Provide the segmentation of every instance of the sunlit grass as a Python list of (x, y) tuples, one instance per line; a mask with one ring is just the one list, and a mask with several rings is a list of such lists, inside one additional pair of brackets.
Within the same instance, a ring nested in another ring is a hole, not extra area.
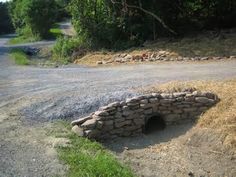
[(63, 161), (69, 167), (67, 175), (69, 177), (125, 177), (132, 177), (134, 176), (130, 169), (122, 164), (115, 158), (113, 154), (103, 147), (100, 143), (83, 138), (79, 137), (70, 131), (71, 128), (69, 124), (65, 122), (60, 122), (55, 125), (58, 129), (52, 133), (55, 137), (60, 138), (65, 138), (69, 139), (71, 144), (66, 147), (56, 147), (59, 155), (59, 159)]
[(14, 60), (17, 65), (29, 65), (30, 63), (30, 61), (28, 57), (22, 50), (18, 49), (15, 49), (11, 51), (10, 54), (11, 56)]
[(19, 36), (14, 38), (13, 38), (8, 41), (8, 44), (11, 45), (20, 44), (32, 42), (38, 41), (38, 39), (37, 38), (29, 37), (28, 38), (23, 36)]
[(60, 29), (58, 24), (54, 24), (50, 30), (49, 29), (50, 35), (51, 36), (54, 38), (57, 38), (63, 35), (61, 29)]

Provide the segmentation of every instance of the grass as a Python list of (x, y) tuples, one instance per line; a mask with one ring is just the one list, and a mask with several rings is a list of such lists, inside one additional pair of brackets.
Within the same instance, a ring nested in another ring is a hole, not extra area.
[(13, 49), (10, 53), (11, 56), (14, 60), (17, 65), (29, 65), (30, 63), (30, 61), (28, 57), (22, 50), (18, 49)]
[(200, 117), (197, 123), (197, 127), (214, 129), (225, 135), (224, 145), (233, 149), (236, 150), (236, 79), (231, 80), (217, 81), (198, 81), (180, 82), (176, 81), (167, 83), (162, 85), (155, 85), (145, 89), (141, 92), (149, 92), (166, 91), (170, 92), (175, 91), (180, 91), (184, 88), (195, 88), (198, 90), (215, 92), (221, 100), (217, 105), (210, 109), (202, 115)]
[[(13, 38), (8, 41), (9, 46), (10, 45), (21, 44), (31, 42), (35, 42), (41, 40), (37, 37), (28, 37), (31, 35), (26, 36), (28, 35), (24, 36), (18, 36)], [(60, 29), (58, 24), (54, 24), (50, 30), (49, 29), (49, 33), (50, 37), (55, 39), (60, 36), (62, 35), (62, 33)]]
[(126, 167), (119, 162), (113, 155), (100, 144), (94, 141), (79, 137), (71, 132), (71, 127), (68, 123), (60, 121), (55, 124), (58, 130), (54, 130), (53, 134), (58, 138), (66, 138), (70, 140), (70, 145), (65, 147), (58, 146), (57, 149), (59, 155), (59, 159), (63, 161), (69, 167), (67, 175), (69, 177), (115, 177), (113, 176), (120, 177), (132, 177), (134, 176), (128, 167)]
[(8, 41), (9, 46), (10, 45), (21, 44), (25, 43), (38, 41), (38, 39), (36, 38), (31, 37), (27, 38), (23, 36), (19, 36), (14, 38), (13, 38)]
[(50, 35), (51, 36), (56, 39), (57, 38), (63, 35), (61, 29), (60, 29), (58, 24), (54, 24), (50, 30), (49, 29)]

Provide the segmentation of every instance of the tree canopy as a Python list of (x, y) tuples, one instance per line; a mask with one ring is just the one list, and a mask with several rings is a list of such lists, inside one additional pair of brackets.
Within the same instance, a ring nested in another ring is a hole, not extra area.
[(8, 11), (8, 3), (4, 3), (0, 2), (0, 13), (1, 11), (0, 16), (0, 34), (3, 34), (8, 33), (13, 31), (13, 27), (11, 21)]
[[(47, 36), (48, 29), (56, 20), (71, 16), (73, 24), (79, 36), (85, 39), (93, 42), (94, 46), (107, 47), (105, 48), (116, 47), (124, 48), (142, 43), (143, 41), (156, 39), (163, 36), (170, 36), (183, 35), (190, 32), (204, 30), (236, 27), (236, 0), (147, 0), (61, 0), (12, 0), (10, 7), (10, 13), (14, 27), (19, 31), (29, 31), (34, 35), (38, 35), (43, 38)], [(67, 9), (70, 15), (64, 10)]]
[(236, 26), (236, 1), (232, 0), (209, 0), (205, 1), (199, 0), (185, 0), (181, 1), (171, 0), (148, 0), (150, 1), (142, 0), (71, 0), (68, 8), (72, 16), (73, 22), (79, 35), (85, 35), (85, 34), (95, 42), (106, 46), (122, 45), (124, 41), (132, 44), (138, 44), (143, 41), (148, 40), (154, 40), (158, 37), (163, 36), (178, 35), (182, 35), (189, 32), (207, 29), (227, 28)]
[(48, 36), (48, 33), (50, 28), (55, 21), (56, 20), (57, 8), (56, 4), (54, 0), (13, 0), (10, 4), (10, 13), (13, 24), (18, 33), (22, 33), (26, 32), (39, 37), (40, 38), (44, 38)]

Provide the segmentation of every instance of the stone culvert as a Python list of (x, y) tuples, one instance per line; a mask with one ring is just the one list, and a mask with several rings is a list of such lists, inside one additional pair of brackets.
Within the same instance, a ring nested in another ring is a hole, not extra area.
[(166, 93), (155, 93), (147, 95), (140, 96), (128, 99), (125, 101), (112, 103), (104, 107), (102, 107), (97, 111), (93, 113), (89, 116), (81, 119), (76, 120), (71, 123), (73, 127), (72, 130), (81, 136), (90, 138), (95, 139), (106, 139), (125, 136), (132, 136), (144, 133), (148, 123), (152, 119), (161, 119), (161, 121), (152, 121), (152, 124), (155, 124), (155, 122), (160, 123), (167, 125), (176, 124), (188, 121), (193, 121), (201, 114), (212, 106), (217, 103), (219, 99), (215, 94), (207, 92), (202, 92), (196, 91), (190, 92), (186, 92)]

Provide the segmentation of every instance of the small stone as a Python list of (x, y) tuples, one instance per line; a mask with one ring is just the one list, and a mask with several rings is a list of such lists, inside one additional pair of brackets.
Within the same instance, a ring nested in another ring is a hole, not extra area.
[(87, 128), (88, 129), (95, 128), (97, 121), (96, 119), (91, 119), (89, 120), (88, 120), (81, 125), (82, 128)]
[(147, 109), (149, 110), (145, 110), (144, 113), (145, 114), (152, 114), (153, 112), (153, 110), (151, 109)]
[(147, 109), (152, 107), (152, 105), (150, 104), (140, 104), (140, 108)]
[(110, 107), (115, 107), (120, 106), (120, 102), (113, 102), (115, 103), (111, 103), (107, 106)]
[(133, 120), (136, 125), (144, 125), (144, 119), (135, 119)]
[(131, 115), (133, 112), (134, 111), (130, 111), (126, 110), (128, 111), (123, 111), (122, 115), (127, 116)]
[(154, 103), (158, 102), (158, 99), (156, 98), (150, 98), (149, 101), (150, 103)]
[(101, 61), (97, 61), (96, 64), (99, 65), (103, 64), (103, 62)]
[(196, 102), (201, 103), (214, 103), (215, 101), (211, 99), (209, 99), (205, 97), (196, 97), (195, 100)]
[(184, 108), (183, 110), (186, 112), (193, 112), (197, 110), (197, 108), (193, 108), (195, 107), (191, 108)]
[(113, 125), (113, 120), (108, 120), (110, 121), (104, 121), (105, 126), (109, 126)]
[(129, 150), (129, 148), (128, 147), (124, 147), (124, 150)]
[(174, 95), (172, 96), (177, 97), (182, 97), (186, 95), (186, 93), (184, 92), (177, 92), (172, 94)]
[(138, 101), (136, 98), (128, 98), (127, 100), (126, 98), (126, 103), (132, 103)]
[(89, 117), (85, 117), (77, 120), (72, 121), (71, 124), (72, 126), (76, 125), (80, 125), (84, 123), (86, 121), (90, 119), (92, 119), (92, 117), (88, 116)]
[(132, 58), (132, 56), (128, 54), (128, 55), (125, 56), (124, 59), (129, 60), (133, 59)]
[(97, 127), (98, 129), (102, 129), (102, 128), (104, 124), (102, 121), (98, 121), (97, 123)]
[(81, 137), (84, 136), (84, 133), (82, 128), (77, 125), (76, 125), (72, 127), (72, 132), (73, 132), (79, 136)]
[(109, 113), (105, 111), (98, 111), (94, 113), (96, 114), (94, 115), (101, 116), (109, 116)]
[(172, 98), (172, 94), (163, 93), (162, 92), (161, 97), (165, 99)]
[(163, 104), (167, 103), (171, 103), (177, 100), (173, 99), (162, 99), (161, 98), (160, 103), (165, 103)]
[(115, 123), (115, 127), (120, 128), (118, 127), (122, 127), (126, 125), (130, 125), (132, 122), (129, 120), (126, 121), (118, 123)]

